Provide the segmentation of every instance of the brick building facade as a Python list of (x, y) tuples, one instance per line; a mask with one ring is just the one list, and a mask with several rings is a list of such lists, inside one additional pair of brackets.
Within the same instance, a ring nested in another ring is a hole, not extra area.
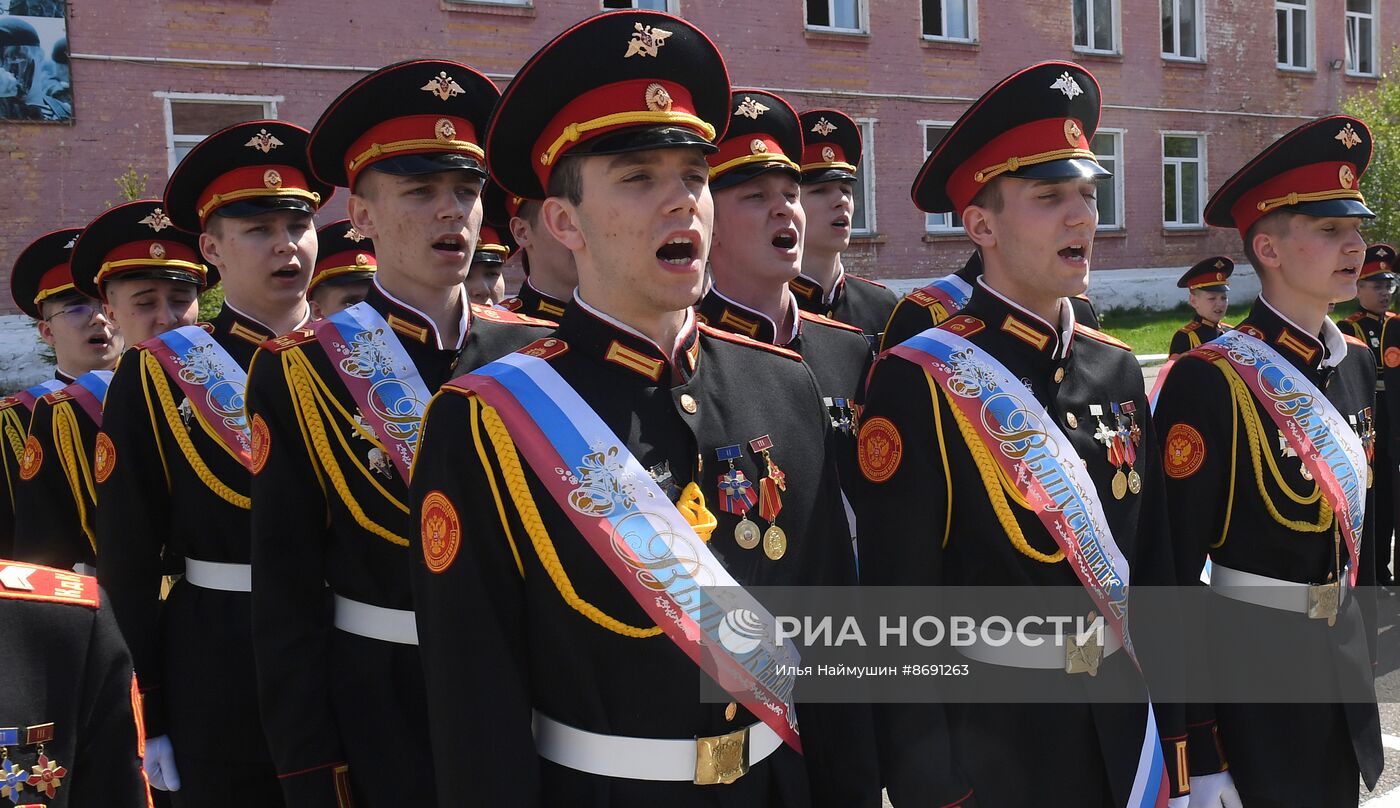
[[(909, 203), (908, 188), (931, 142), (989, 84), (1022, 65), (1049, 57), (1080, 61), (1100, 78), (1105, 106), (1097, 148), (1117, 174), (1100, 195), (1105, 214), (1094, 261), (1095, 269), (1181, 267), (1213, 252), (1237, 252), (1238, 239), (1199, 226), (1201, 211), (1210, 192), (1261, 146), (1309, 117), (1336, 111), (1345, 96), (1374, 86), (1400, 36), (1400, 19), (1379, 12), (1380, 0), (1165, 0), (1127, 0), (641, 0), (640, 4), (680, 13), (709, 33), (725, 53), (735, 86), (764, 86), (786, 95), (795, 107), (835, 106), (864, 122), (867, 138), (864, 207), (847, 264), (857, 272), (905, 285), (960, 267), (967, 245), (944, 217), (926, 217)], [(462, 60), (504, 83), (526, 57), (565, 26), (620, 0), (397, 0), (391, 3), (344, 0), (70, 0), (67, 18), (75, 117), (68, 125), (0, 122), (0, 153), (7, 156), (0, 220), (0, 267), (9, 268), (22, 245), (42, 231), (85, 222), (120, 197), (112, 179), (131, 167), (150, 178), (147, 193), (158, 194), (174, 162), (199, 136), (235, 120), (267, 115), (309, 126), (338, 92), (368, 70), (402, 58), (430, 56)], [(323, 218), (344, 214), (344, 194), (333, 199)], [(0, 277), (0, 312), (12, 311), (4, 279)]]

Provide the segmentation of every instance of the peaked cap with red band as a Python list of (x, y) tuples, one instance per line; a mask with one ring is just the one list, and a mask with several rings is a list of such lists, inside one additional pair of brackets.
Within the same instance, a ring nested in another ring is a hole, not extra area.
[(507, 87), (493, 117), (486, 139), (492, 178), (510, 194), (529, 199), (545, 199), (550, 174), (566, 154), (612, 154), (660, 148), (689, 146), (711, 151), (713, 142), (722, 135), (729, 119), (730, 82), (722, 55), (705, 34), (684, 19), (658, 12), (626, 10), (595, 15), (559, 35), (530, 58)]
[(116, 206), (102, 213), (85, 227), (74, 248), (71, 262), (73, 280), (78, 290), (92, 298), (106, 300), (106, 283), (116, 279), (163, 279), (191, 283), (201, 291), (218, 282), (218, 271), (205, 263), (198, 245), (198, 236), (176, 228), (165, 213), (162, 199), (135, 201)]
[(476, 247), (472, 259), (472, 264), (480, 262), (498, 264), (504, 263), (518, 246), (511, 234), (509, 227), (510, 220), (518, 211), (518, 204), (513, 213), (510, 203), (510, 196), (493, 182), (488, 182), (483, 193), (483, 218)]
[(1225, 256), (1215, 256), (1202, 260), (1190, 268), (1177, 282), (1177, 287), (1197, 291), (1230, 291), (1227, 282), (1235, 267), (1233, 260)]
[(1378, 243), (1369, 246), (1366, 252), (1365, 260), (1358, 279), (1376, 279), (1393, 280), (1396, 276), (1396, 251), (1390, 244)]
[(710, 183), (713, 190), (731, 187), (772, 170), (786, 171), (796, 180), (800, 179), (799, 161), (803, 151), (803, 137), (796, 111), (783, 99), (767, 90), (733, 90), (730, 101), (730, 117), (724, 138), (716, 143), (718, 150), (706, 157), (710, 167)]
[(81, 232), (80, 228), (68, 228), (49, 233), (39, 237), (22, 250), (13, 266), (10, 279), (10, 289), (15, 303), (24, 313), (36, 320), (43, 320), (40, 304), (49, 297), (75, 291), (70, 266), (72, 249)]
[(965, 111), (928, 157), (910, 189), (915, 206), (928, 213), (962, 212), (988, 182), (1000, 176), (1028, 179), (1098, 178), (1111, 175), (1097, 162), (1090, 145), (1100, 117), (1100, 90), (1097, 81), (1085, 68), (1069, 62), (1051, 61), (1030, 66), (1002, 80)]
[(358, 177), (368, 166), (389, 174), (409, 176), (464, 169), (485, 176), (486, 157), (481, 138), (500, 93), (495, 84), (481, 72), (455, 61), (420, 59), (388, 65), (353, 84), (335, 99), (312, 128), (308, 150), (312, 169), (318, 178), (335, 186), (353, 188)]
[(378, 268), (372, 240), (358, 232), (348, 219), (341, 219), (318, 229), (318, 255), (308, 287), (308, 295), (319, 286), (371, 279)]
[(817, 109), (800, 113), (800, 124), (804, 145), (800, 166), (803, 185), (836, 181), (855, 181), (862, 154), (862, 140), (858, 124), (843, 112), (831, 109)]
[(284, 121), (262, 120), (236, 124), (207, 137), (193, 148), (176, 167), (164, 191), (164, 210), (175, 226), (192, 233), (202, 232), (211, 214), (240, 218), (281, 209), (300, 211), (312, 214), (333, 194), (333, 187), (312, 177), (306, 156), (307, 130)]
[(1372, 156), (1372, 135), (1364, 123), (1348, 116), (1335, 115), (1305, 123), (1277, 140), (1237, 172), (1212, 195), (1204, 214), (1206, 223), (1218, 227), (1234, 227), (1243, 235), (1260, 219), (1278, 209), (1317, 217), (1374, 217), (1374, 213), (1365, 205), (1360, 189), (1360, 181)]

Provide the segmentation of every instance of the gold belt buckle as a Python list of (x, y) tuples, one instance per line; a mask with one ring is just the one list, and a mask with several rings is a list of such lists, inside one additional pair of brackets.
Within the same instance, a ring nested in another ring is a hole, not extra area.
[(694, 783), (698, 785), (731, 784), (749, 772), (749, 727), (723, 735), (696, 738), (696, 759)]
[(1091, 630), (1081, 638), (1071, 634), (1068, 638), (1068, 645), (1066, 652), (1065, 672), (1069, 674), (1087, 673), (1091, 676), (1096, 676), (1099, 665), (1102, 659), (1103, 648), (1098, 639), (1098, 633)]
[(1314, 619), (1327, 619), (1329, 627), (1335, 625), (1340, 606), (1341, 584), (1340, 580), (1325, 584), (1308, 586), (1308, 617)]

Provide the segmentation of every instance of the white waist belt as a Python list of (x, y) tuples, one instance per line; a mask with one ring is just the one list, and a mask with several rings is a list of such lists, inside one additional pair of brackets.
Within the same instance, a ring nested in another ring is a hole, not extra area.
[(411, 610), (394, 609), (367, 604), (336, 594), (334, 598), (334, 625), (340, 630), (367, 638), (407, 645), (418, 645), (418, 640), (415, 613)]
[(1269, 608), (1308, 615), (1314, 610), (1318, 595), (1317, 590), (1329, 587), (1338, 587), (1336, 604), (1339, 608), (1345, 601), (1349, 587), (1347, 583), (1347, 571), (1343, 571), (1340, 583), (1314, 585), (1277, 579), (1227, 567), (1213, 560), (1210, 587), (1219, 594), (1231, 599)]
[(72, 567), (73, 572), (82, 575), (91, 577), (96, 575), (96, 569), (94, 565), (83, 562), (79, 562)]
[(250, 564), (212, 562), (185, 558), (185, 580), (192, 585), (207, 589), (234, 592), (252, 592), (252, 569)]
[[(1039, 646), (1022, 643), (1013, 630), (1004, 644), (996, 645), (986, 642), (980, 626), (973, 644), (954, 646), (959, 653), (972, 660), (1001, 666), (1030, 669), (1059, 670), (1069, 670), (1068, 654), (1075, 634), (1068, 630), (1061, 638), (1061, 644), (1056, 645), (1056, 635), (1025, 635), (1041, 639)], [(1121, 640), (1116, 631), (1105, 621), (1103, 627), (1103, 647), (1100, 659), (1106, 658), (1122, 648)], [(1090, 632), (1089, 637), (1097, 636)]]
[[(571, 769), (611, 777), (652, 781), (696, 781), (698, 739), (658, 739), (607, 735), (590, 732), (565, 725), (536, 711), (533, 715), (533, 728), (537, 751), (541, 757)], [(756, 765), (782, 746), (782, 739), (770, 728), (760, 721), (738, 731), (748, 735), (748, 766)]]

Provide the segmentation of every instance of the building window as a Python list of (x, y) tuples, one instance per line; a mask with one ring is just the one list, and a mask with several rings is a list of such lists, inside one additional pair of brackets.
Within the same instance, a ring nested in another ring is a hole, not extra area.
[(1074, 49), (1080, 51), (1108, 53), (1117, 53), (1117, 0), (1071, 0), (1074, 31)]
[(1201, 0), (1162, 0), (1162, 55), (1168, 58), (1192, 60), (1202, 59), (1201, 27), (1202, 15)]
[(875, 119), (857, 119), (856, 123), (860, 128), (862, 143), (862, 156), (861, 163), (853, 189), (855, 209), (851, 224), (852, 233), (858, 235), (870, 235), (876, 231), (875, 193), (874, 127)]
[(670, 13), (676, 13), (676, 3), (672, 0), (602, 0), (602, 6), (603, 10), (626, 9), (638, 9), (658, 11)]
[(1202, 211), (1205, 199), (1205, 147), (1203, 135), (1192, 133), (1163, 133), (1163, 160), (1164, 226), (1171, 228), (1196, 228), (1202, 226)]
[(922, 35), (928, 39), (970, 42), (975, 40), (976, 0), (922, 0)]
[(1099, 230), (1119, 230), (1124, 228), (1124, 186), (1123, 135), (1122, 130), (1107, 130), (1099, 129), (1093, 137), (1091, 147), (1101, 165), (1114, 175), (1098, 179), (1097, 203), (1099, 215)]
[(1375, 60), (1376, 44), (1376, 0), (1346, 0), (1346, 66), (1348, 74), (1371, 76), (1377, 75)]
[(1277, 43), (1277, 66), (1286, 69), (1308, 69), (1312, 68), (1311, 43), (1311, 0), (1275, 0)]
[(172, 172), (181, 159), (197, 144), (207, 136), (234, 124), (252, 120), (277, 118), (277, 104), (283, 98), (277, 97), (212, 94), (156, 93), (164, 102), (168, 164), (168, 170)]
[(864, 32), (864, 16), (862, 12), (862, 0), (806, 0), (806, 21), (809, 28), (860, 32)]
[[(961, 218), (959, 213), (925, 213), (926, 233), (944, 235), (964, 232)], [(951, 128), (951, 123), (945, 122), (921, 122), (924, 129), (925, 159), (929, 155)]]

